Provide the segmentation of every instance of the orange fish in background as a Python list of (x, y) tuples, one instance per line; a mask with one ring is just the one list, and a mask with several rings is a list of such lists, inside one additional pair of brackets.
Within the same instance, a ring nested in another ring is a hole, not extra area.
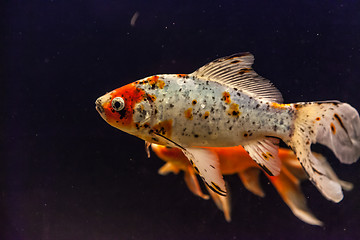
[[(263, 197), (265, 196), (259, 180), (259, 174), (263, 171), (295, 216), (308, 224), (321, 226), (322, 222), (315, 217), (307, 206), (305, 197), (300, 188), (300, 182), (309, 178), (298, 161), (294, 153), (289, 149), (280, 148), (278, 155), (282, 162), (280, 174), (277, 176), (270, 176), (262, 170), (256, 162), (252, 160), (246, 151), (241, 146), (228, 148), (207, 148), (215, 153), (218, 157), (220, 161), (220, 167), (222, 174), (229, 175), (234, 174), (238, 174), (246, 189), (256, 195)], [(180, 149), (167, 147), (155, 144), (151, 144), (152, 149), (159, 158), (166, 162), (158, 171), (160, 175), (165, 175), (171, 172), (177, 174), (181, 171), (184, 171), (184, 179), (190, 191), (196, 195), (204, 199), (209, 199), (209, 196), (203, 193), (201, 189), (194, 169), (186, 157)], [(220, 196), (212, 191), (205, 185), (208, 191), (218, 208), (224, 213), (225, 218), (229, 223), (231, 220), (231, 213), (230, 198), (227, 196)], [(319, 159), (329, 175), (341, 185), (343, 189), (348, 191), (352, 189), (353, 185), (351, 183), (340, 180), (322, 155), (317, 153), (312, 153)]]

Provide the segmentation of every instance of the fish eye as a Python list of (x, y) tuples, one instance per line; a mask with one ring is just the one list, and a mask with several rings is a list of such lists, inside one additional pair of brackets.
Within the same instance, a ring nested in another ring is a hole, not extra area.
[(111, 104), (113, 109), (116, 111), (120, 111), (125, 107), (125, 103), (123, 99), (124, 98), (119, 97), (117, 97), (113, 99)]

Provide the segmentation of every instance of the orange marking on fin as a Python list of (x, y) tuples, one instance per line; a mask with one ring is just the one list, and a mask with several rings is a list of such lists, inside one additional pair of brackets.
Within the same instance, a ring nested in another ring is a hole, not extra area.
[(244, 68), (242, 69), (237, 73), (242, 74), (247, 73), (253, 70), (250, 68)]
[(262, 153), (262, 155), (265, 160), (269, 160), (269, 157), (266, 155), (268, 154)]
[[(225, 60), (231, 60), (239, 57), (237, 54), (236, 56), (225, 58)], [(240, 62), (242, 62), (242, 60), (237, 60)]]

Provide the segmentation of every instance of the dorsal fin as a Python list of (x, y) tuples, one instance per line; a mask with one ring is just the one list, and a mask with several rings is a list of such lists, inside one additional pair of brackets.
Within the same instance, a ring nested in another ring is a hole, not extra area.
[(274, 102), (282, 103), (283, 101), (281, 93), (274, 86), (270, 81), (258, 75), (251, 67), (254, 61), (254, 56), (250, 53), (247, 52), (243, 53), (238, 53), (230, 56), (219, 58), (207, 64), (190, 74), (191, 75), (203, 80), (213, 81), (227, 85), (230, 87), (236, 88), (255, 97)]

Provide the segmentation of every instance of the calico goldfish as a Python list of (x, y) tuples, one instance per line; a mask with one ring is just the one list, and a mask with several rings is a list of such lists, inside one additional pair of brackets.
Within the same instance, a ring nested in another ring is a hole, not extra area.
[[(265, 174), (278, 192), (282, 199), (289, 207), (295, 216), (308, 224), (317, 225), (322, 225), (322, 222), (316, 218), (307, 206), (306, 199), (301, 190), (300, 185), (301, 182), (309, 178), (297, 160), (295, 154), (289, 149), (279, 148), (278, 156), (282, 163), (280, 172), (278, 176), (270, 176)], [(249, 156), (245, 150), (240, 146), (235, 147), (223, 148), (208, 148), (206, 149), (219, 158), (221, 173), (227, 175), (238, 174), (246, 189), (259, 196), (264, 198), (265, 194), (260, 184), (259, 177), (261, 169)], [(171, 148), (155, 144), (151, 144), (151, 148), (159, 158), (166, 162), (158, 171), (160, 175), (165, 175), (171, 172), (177, 174), (181, 171), (184, 171), (184, 179), (190, 191), (196, 195), (204, 199), (209, 199), (209, 196), (202, 192), (195, 173), (187, 158), (179, 148)], [(223, 211), (225, 218), (228, 222), (231, 220), (231, 206), (229, 198), (217, 195), (211, 191), (208, 191), (218, 208)], [(332, 179), (340, 184), (344, 190), (350, 191), (353, 186), (351, 183), (340, 180), (322, 155), (317, 153), (313, 153), (322, 163), (324, 168), (332, 175)]]
[(249, 53), (239, 53), (233, 55), (217, 59), (207, 64), (190, 74), (160, 74), (141, 79), (107, 93), (96, 100), (96, 109), (104, 120), (112, 126), (149, 142), (181, 149), (193, 167), (209, 188), (220, 195), (226, 196), (225, 184), (217, 161), (200, 147), (222, 147), (243, 146), (253, 160), (270, 175), (278, 175), (282, 166), (278, 155), (279, 139), (283, 140), (293, 151), (312, 182), (326, 198), (335, 202), (341, 201), (343, 197), (341, 186), (338, 182), (334, 181), (318, 159), (312, 153), (310, 149), (312, 143), (320, 143), (330, 148), (342, 163), (350, 164), (358, 160), (360, 153), (360, 120), (358, 112), (348, 104), (337, 101), (308, 102), (284, 104), (281, 94), (270, 81), (257, 74), (252, 67), (255, 58)]

